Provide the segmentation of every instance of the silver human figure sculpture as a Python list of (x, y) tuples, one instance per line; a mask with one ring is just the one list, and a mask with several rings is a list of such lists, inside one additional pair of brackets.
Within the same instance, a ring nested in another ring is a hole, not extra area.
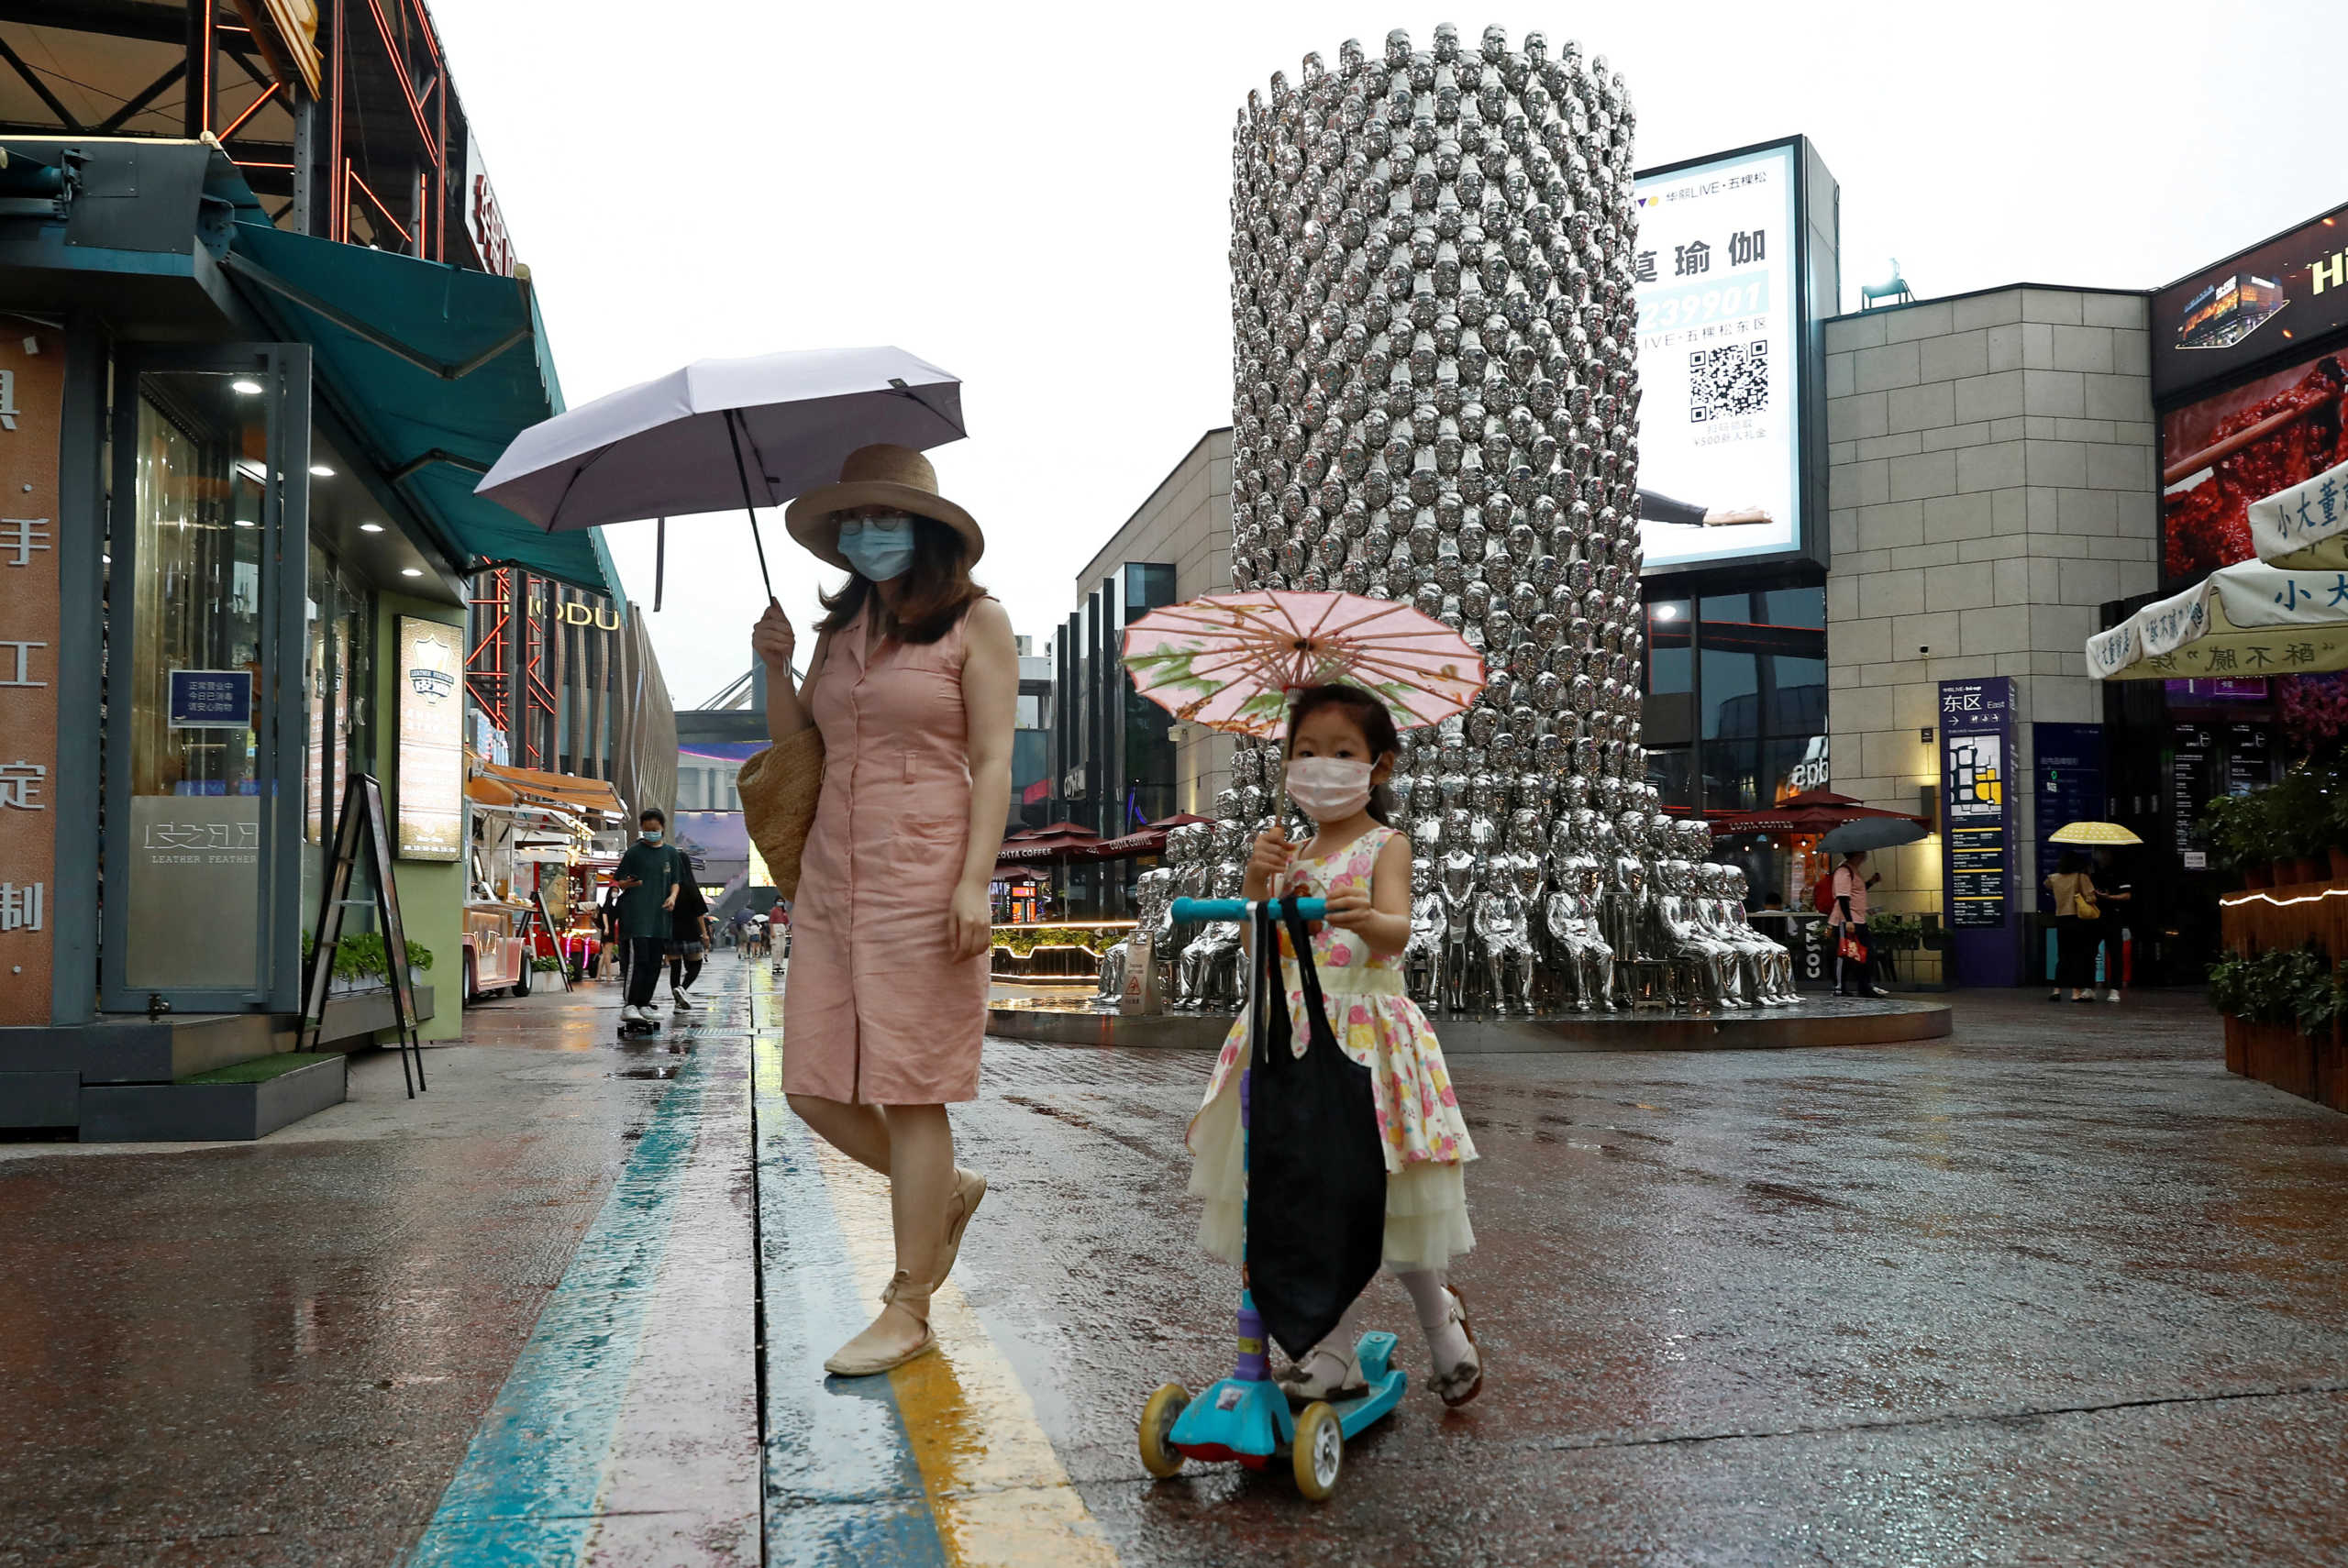
[(1615, 999), (1621, 1006), (1656, 1005), (1673, 1000), (1668, 995), (1656, 995), (1652, 975), (1639, 966), (1654, 956), (1645, 937), (1649, 869), (1639, 850), (1644, 846), (1645, 814), (1625, 811), (1611, 827), (1600, 820), (1600, 842), (1611, 842), (1615, 850), (1606, 870), (1605, 903), (1608, 942), (1615, 955)]
[[(1225, 958), (1239, 952), (1241, 923), (1235, 921), (1210, 922), (1182, 951), (1178, 986), (1180, 1005), (1184, 1010), (1203, 1011), (1214, 1008), (1222, 999), (1217, 985)], [(1239, 895), (1242, 873), (1228, 865), (1219, 867), (1211, 885), (1212, 896), (1228, 898)]]
[[(1439, 886), (1445, 916), (1439, 996), (1444, 1011), (1455, 1014), (1466, 1012), (1473, 988), (1470, 972), (1474, 958), (1473, 922), (1479, 864), (1473, 850), (1465, 846), (1466, 830), (1461, 826), (1457, 846), (1447, 850), (1441, 864)], [(1451, 837), (1447, 818), (1446, 837)]]
[(1724, 948), (1730, 956), (1724, 990), (1732, 1006), (1753, 1009), (1765, 1004), (1758, 969), (1758, 956), (1726, 918), (1720, 895), (1724, 867), (1708, 861), (1683, 859), (1680, 863), (1687, 867), (1688, 894), (1685, 901), (1700, 933)]
[(1473, 929), (1484, 977), (1486, 999), (1494, 1015), (1504, 1015), (1512, 1010), (1531, 1014), (1534, 953), (1532, 942), (1532, 904), (1516, 885), (1517, 856), (1502, 854), (1489, 861), (1486, 882), (1474, 902)]
[(1412, 931), (1402, 957), (1406, 986), (1411, 996), (1423, 1007), (1435, 1006), (1439, 996), (1443, 939), (1446, 920), (1444, 899), (1435, 878), (1434, 862), (1423, 856), (1412, 859)]
[(1790, 953), (1782, 945), (1751, 926), (1744, 903), (1747, 882), (1741, 867), (1725, 864), (1717, 866), (1717, 897), (1723, 924), (1732, 940), (1750, 955), (1754, 987), (1762, 1004), (1775, 1007), (1798, 1003)]
[(1689, 863), (1674, 856), (1658, 860), (1648, 908), (1652, 937), (1661, 955), (1673, 960), (1689, 988), (1686, 1005), (1710, 1010), (1740, 1008), (1743, 1004), (1734, 996), (1736, 955), (1705, 931), (1689, 896), (1694, 881)]

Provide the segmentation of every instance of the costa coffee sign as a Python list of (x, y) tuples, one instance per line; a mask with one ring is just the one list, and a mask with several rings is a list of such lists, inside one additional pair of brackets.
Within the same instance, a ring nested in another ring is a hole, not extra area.
[(515, 269), (514, 249), (483, 160), (478, 139), (468, 132), (466, 147), (466, 222), (470, 237), (485, 270), (503, 276), (513, 276)]

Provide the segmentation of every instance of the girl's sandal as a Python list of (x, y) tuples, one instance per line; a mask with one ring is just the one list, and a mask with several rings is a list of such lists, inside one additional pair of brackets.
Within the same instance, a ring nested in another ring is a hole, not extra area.
[(1324, 1345), (1315, 1347), (1277, 1379), (1277, 1383), (1292, 1405), (1302, 1406), (1317, 1401), (1335, 1401), (1365, 1396), (1368, 1390), (1355, 1353), (1349, 1350), (1343, 1354)]
[[(930, 1289), (912, 1285), (908, 1273), (900, 1269), (880, 1295), (885, 1309), (880, 1318), (824, 1363), (826, 1372), (836, 1376), (858, 1377), (880, 1375), (937, 1349), (936, 1335), (926, 1320)], [(911, 1347), (901, 1351), (885, 1348), (877, 1336), (887, 1315), (886, 1307), (899, 1308), (920, 1321), (923, 1331), (920, 1340)]]
[(1468, 1317), (1463, 1294), (1455, 1286), (1445, 1286), (1453, 1300), (1449, 1319), (1458, 1324), (1469, 1345), (1468, 1356), (1448, 1369), (1436, 1368), (1431, 1382), (1432, 1388), (1447, 1408), (1458, 1408), (1474, 1399), (1481, 1392), (1483, 1372), (1472, 1324)]

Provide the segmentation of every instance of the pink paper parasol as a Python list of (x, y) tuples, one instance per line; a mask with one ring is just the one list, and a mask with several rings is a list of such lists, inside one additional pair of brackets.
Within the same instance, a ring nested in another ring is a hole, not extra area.
[(1259, 591), (1211, 595), (1153, 611), (1125, 629), (1124, 659), (1139, 690), (1180, 719), (1232, 733), (1273, 738), (1283, 731), (1289, 690), (1335, 681), (1358, 686), (1382, 700), (1401, 729), (1428, 725), (1467, 709), (1487, 679), (1482, 658), (1457, 632), (1406, 605), (1349, 593)]

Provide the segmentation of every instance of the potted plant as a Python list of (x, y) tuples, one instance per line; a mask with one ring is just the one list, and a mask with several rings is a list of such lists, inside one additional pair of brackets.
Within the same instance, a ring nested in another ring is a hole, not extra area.
[(2274, 948), (2254, 955), (2231, 955), (2210, 968), (2210, 999), (2226, 1017), (2226, 1050), (2228, 1068), (2308, 1098), (2319, 1093), (2318, 1041), (2330, 1042), (2346, 1003), (2334, 965), (2309, 942), (2297, 948)]
[(2211, 849), (2221, 866), (2242, 873), (2246, 886), (2256, 889), (2273, 886), (2272, 863), (2276, 858), (2270, 829), (2273, 810), (2265, 790), (2243, 795), (2216, 797), (2206, 804), (2203, 820), (2209, 834)]

